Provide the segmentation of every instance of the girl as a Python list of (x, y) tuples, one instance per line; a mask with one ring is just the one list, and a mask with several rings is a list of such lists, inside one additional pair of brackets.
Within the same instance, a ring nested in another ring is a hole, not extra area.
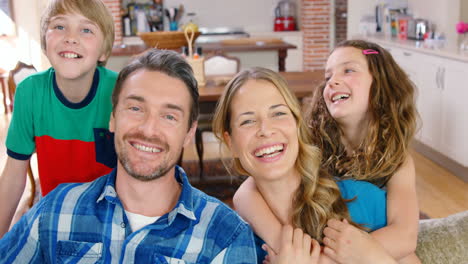
[[(230, 81), (218, 103), (213, 122), (213, 130), (216, 136), (229, 147), (234, 158), (233, 167), (236, 173), (252, 176), (258, 190), (265, 199), (274, 215), (268, 210), (270, 219), (278, 218), (282, 224), (299, 228), (316, 240), (322, 241), (323, 233), (327, 220), (335, 218), (344, 220), (346, 224), (360, 228), (368, 228), (372, 230), (386, 226), (386, 200), (384, 191), (369, 183), (350, 179), (337, 182), (324, 170), (320, 168), (321, 150), (311, 144), (310, 131), (303, 119), (297, 99), (289, 90), (285, 81), (275, 72), (261, 68), (254, 68), (240, 73)], [(276, 252), (284, 253), (284, 248), (298, 246), (294, 242), (311, 239), (301, 235), (301, 231), (294, 230), (294, 237), (288, 227), (280, 240), (281, 224), (272, 226), (268, 225), (271, 221), (262, 214), (252, 214), (248, 220), (258, 232), (260, 237), (277, 245)], [(373, 261), (383, 258), (376, 242), (374, 256), (368, 256)], [(305, 247), (305, 253), (311, 242), (300, 243), (299, 248)], [(285, 241), (285, 236), (287, 242), (279, 246), (280, 241)]]
[[(417, 114), (414, 103), (414, 86), (403, 71), (396, 63), (388, 52), (376, 44), (360, 40), (350, 40), (338, 44), (327, 61), (325, 75), (326, 83), (314, 91), (311, 109), (308, 114), (312, 135), (313, 143), (321, 149), (323, 156), (321, 167), (334, 176), (368, 181), (377, 186), (388, 190), (387, 203), (387, 226), (371, 233), (370, 237), (340, 219), (329, 220), (324, 231), (324, 253), (339, 263), (359, 263), (370, 253), (364, 244), (371, 245), (374, 239), (380, 243), (391, 256), (403, 263), (420, 263), (414, 252), (416, 246), (418, 223), (418, 210), (415, 186), (415, 173), (413, 161), (408, 152), (408, 145), (414, 134)], [(253, 225), (254, 230), (270, 245), (277, 251), (279, 246), (275, 243), (282, 221), (265, 202), (267, 198), (259, 194), (258, 184), (249, 177), (239, 189), (234, 198), (234, 205), (240, 214), (249, 222), (257, 218), (261, 212), (270, 213), (262, 220), (275, 223), (275, 229), (266, 228), (265, 224)]]

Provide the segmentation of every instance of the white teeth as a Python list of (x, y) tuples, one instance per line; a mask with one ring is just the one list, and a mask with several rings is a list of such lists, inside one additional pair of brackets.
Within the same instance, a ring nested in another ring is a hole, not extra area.
[(332, 102), (334, 102), (338, 100), (350, 98), (348, 97), (351, 95), (347, 94), (338, 94), (336, 95), (332, 98)]
[(275, 156), (280, 153), (279, 152), (283, 150), (283, 144), (279, 144), (277, 145), (276, 145), (261, 149), (254, 153), (256, 155), (254, 156), (260, 157), (262, 156), (269, 157)]
[(139, 150), (147, 152), (156, 153), (162, 152), (161, 151), (161, 150), (157, 148), (153, 148), (142, 145), (136, 144), (132, 144), (133, 146)]
[(72, 53), (62, 53), (61, 56), (67, 58), (78, 58), (78, 54)]

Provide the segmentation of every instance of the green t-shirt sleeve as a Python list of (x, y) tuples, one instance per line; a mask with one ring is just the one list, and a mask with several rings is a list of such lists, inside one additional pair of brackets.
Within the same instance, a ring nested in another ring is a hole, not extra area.
[[(33, 114), (33, 100), (34, 94), (32, 93), (34, 86), (34, 78), (27, 78), (18, 85), (15, 93), (13, 114), (8, 131), (6, 142), (6, 146), (8, 150), (8, 154), (14, 158), (21, 159), (21, 155), (31, 156), (35, 149), (34, 133)], [(21, 154), (17, 156), (13, 154)]]

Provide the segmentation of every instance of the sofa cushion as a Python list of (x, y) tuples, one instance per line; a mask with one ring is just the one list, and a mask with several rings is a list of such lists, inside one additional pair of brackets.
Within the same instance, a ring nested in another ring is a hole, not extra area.
[(464, 211), (444, 218), (423, 220), (420, 220), (419, 228), (418, 241), (416, 252), (422, 263), (426, 264), (437, 263), (468, 263), (468, 252), (467, 248), (468, 242), (468, 211)]

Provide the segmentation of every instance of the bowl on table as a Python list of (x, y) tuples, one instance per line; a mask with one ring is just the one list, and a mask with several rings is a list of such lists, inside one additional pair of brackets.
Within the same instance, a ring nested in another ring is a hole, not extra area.
[[(138, 34), (140, 37), (148, 47), (152, 47), (160, 49), (178, 49), (184, 46), (188, 45), (187, 41), (185, 37), (184, 32), (174, 31), (161, 31), (157, 32), (146, 32)], [(193, 41), (194, 43), (196, 39), (200, 34), (200, 32), (195, 32)]]

